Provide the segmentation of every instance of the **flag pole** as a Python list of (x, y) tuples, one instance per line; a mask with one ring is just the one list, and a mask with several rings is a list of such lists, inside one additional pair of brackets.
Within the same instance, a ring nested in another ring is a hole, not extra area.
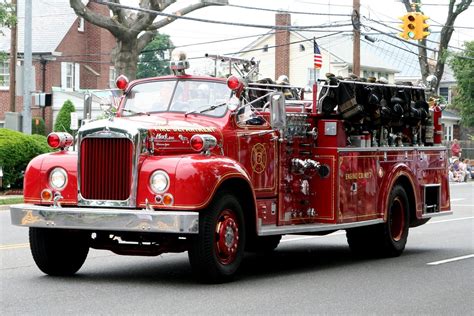
[[(312, 111), (314, 115), (315, 114), (317, 113), (317, 70), (315, 66), (314, 55), (314, 50), (313, 52), (313, 76), (314, 80), (312, 89), (313, 103), (313, 107)], [(313, 41), (313, 50), (316, 44), (316, 39), (314, 36)]]

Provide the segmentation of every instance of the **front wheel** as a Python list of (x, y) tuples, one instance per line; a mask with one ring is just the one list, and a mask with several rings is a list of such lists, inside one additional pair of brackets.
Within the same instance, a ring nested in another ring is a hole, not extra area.
[(30, 248), (35, 262), (39, 269), (46, 274), (54, 276), (67, 276), (75, 274), (81, 267), (85, 261), (89, 250), (89, 234), (86, 232), (62, 230), (60, 229), (30, 228), (29, 232)]
[(202, 281), (208, 283), (221, 283), (229, 280), (234, 276), (238, 269), (242, 260), (245, 246), (245, 229), (242, 209), (237, 199), (232, 195), (228, 193), (219, 194), (211, 204), (208, 209), (201, 211), (199, 218), (199, 233), (196, 237), (191, 239), (191, 244), (188, 252), (190, 263), (196, 276)]

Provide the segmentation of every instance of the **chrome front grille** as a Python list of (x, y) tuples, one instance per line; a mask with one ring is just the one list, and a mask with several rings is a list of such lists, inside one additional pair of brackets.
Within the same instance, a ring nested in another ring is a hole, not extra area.
[(133, 144), (129, 138), (111, 138), (87, 137), (82, 140), (80, 147), (80, 192), (83, 199), (90, 200), (121, 201), (127, 200), (130, 196), (132, 191), (133, 173)]

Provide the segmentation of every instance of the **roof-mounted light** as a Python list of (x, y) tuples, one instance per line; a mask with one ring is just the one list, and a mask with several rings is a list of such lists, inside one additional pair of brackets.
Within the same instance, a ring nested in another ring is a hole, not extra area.
[(123, 91), (128, 87), (129, 82), (128, 78), (124, 75), (120, 75), (116, 80), (116, 82), (115, 83), (117, 88)]
[(176, 50), (172, 52), (170, 63), (170, 67), (174, 74), (177, 75), (183, 75), (185, 74), (185, 70), (189, 68), (190, 65), (185, 52), (177, 50)]
[(200, 134), (198, 135), (194, 135), (190, 140), (190, 144), (191, 148), (197, 152), (207, 152), (211, 150), (217, 145), (217, 141), (215, 137), (211, 135), (207, 134)]
[(228, 88), (232, 90), (236, 95), (238, 97), (240, 97), (241, 91), (242, 93), (244, 87), (244, 83), (242, 79), (232, 75), (233, 76), (229, 76), (227, 80), (227, 84)]
[(49, 146), (55, 149), (60, 148), (61, 150), (65, 149), (69, 147), (73, 144), (73, 136), (68, 133), (62, 132), (53, 132), (55, 133), (50, 133), (47, 138), (47, 142)]

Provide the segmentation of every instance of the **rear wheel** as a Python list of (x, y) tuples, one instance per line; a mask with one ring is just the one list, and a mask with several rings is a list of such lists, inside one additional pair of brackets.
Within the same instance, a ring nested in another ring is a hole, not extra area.
[(85, 232), (56, 229), (34, 228), (30, 228), (29, 234), (30, 246), (34, 261), (40, 270), (48, 275), (57, 276), (67, 276), (75, 274), (81, 267), (85, 261), (89, 250), (89, 234)]
[(392, 257), (398, 256), (404, 251), (408, 236), (409, 220), (409, 214), (410, 214), (408, 197), (402, 186), (396, 184), (393, 188), (390, 194), (387, 215), (387, 221), (382, 224), (351, 229), (347, 230), (346, 235), (349, 245), (352, 251), (358, 254), (369, 255), (374, 255), (374, 254)]
[(188, 252), (190, 263), (196, 276), (202, 281), (208, 283), (218, 283), (228, 281), (234, 276), (238, 269), (242, 260), (245, 244), (245, 230), (242, 209), (237, 199), (232, 195), (228, 193), (222, 193), (212, 202), (208, 209), (201, 212), (199, 219), (199, 234), (191, 240), (191, 245)]

